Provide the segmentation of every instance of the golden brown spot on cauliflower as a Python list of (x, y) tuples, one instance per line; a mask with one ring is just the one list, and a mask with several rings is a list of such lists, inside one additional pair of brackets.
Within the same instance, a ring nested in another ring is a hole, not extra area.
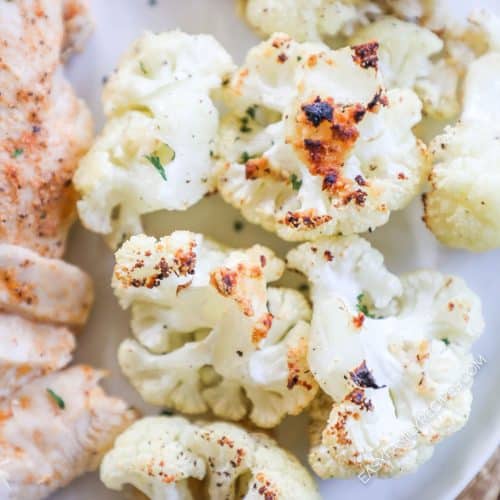
[(210, 277), (210, 283), (222, 296), (232, 298), (240, 307), (246, 316), (253, 316), (254, 312), (251, 302), (252, 297), (245, 296), (245, 286), (244, 282), (246, 278), (255, 279), (260, 279), (262, 276), (262, 270), (260, 266), (246, 266), (240, 262), (236, 270), (226, 267), (219, 268), (211, 272)]
[(270, 313), (265, 313), (257, 322), (252, 331), (252, 343), (257, 344), (262, 340), (267, 337), (268, 332), (272, 326), (274, 316)]
[(176, 295), (178, 295), (184, 290), (189, 288), (192, 284), (193, 280), (191, 280), (183, 284), (178, 285), (176, 291)]
[[(140, 251), (136, 260), (130, 267), (126, 266), (119, 266), (115, 272), (116, 279), (119, 280), (123, 287), (127, 288), (131, 286), (135, 288), (140, 288), (145, 287), (151, 289), (160, 286), (162, 280), (166, 279), (172, 274), (179, 276), (188, 276), (194, 274), (196, 266), (196, 254), (193, 249), (197, 246), (195, 242), (190, 242), (187, 249), (180, 248), (175, 252), (174, 257), (169, 263), (166, 256), (162, 256), (153, 267), (155, 272), (148, 276), (142, 276), (142, 270), (145, 266), (145, 258), (149, 259), (153, 255), (150, 250), (145, 251), (143, 256)], [(162, 245), (157, 245), (156, 250), (160, 253), (163, 249)]]
[(287, 181), (289, 176), (280, 171), (272, 166), (269, 162), (267, 158), (263, 157), (259, 157), (248, 160), (245, 165), (245, 176), (247, 180), (256, 180), (260, 178), (271, 178), (278, 181)]
[(279, 49), (283, 48), (284, 46), (288, 46), (286, 47), (287, 49), (289, 45), (292, 40), (288, 35), (282, 35), (284, 36), (275, 37), (272, 41), (272, 47)]
[(352, 403), (360, 407), (361, 410), (368, 411), (373, 411), (373, 405), (370, 399), (365, 398), (365, 391), (359, 388), (355, 388), (349, 393), (345, 396), (344, 401)]
[(417, 354), (416, 355), (417, 362), (421, 365), (422, 365), (425, 360), (429, 358), (430, 354), (429, 349), (429, 343), (427, 340), (423, 340), (419, 345)]
[(279, 54), (277, 58), (278, 62), (282, 64), (286, 62), (288, 60), (288, 56), (283, 52)]
[(355, 385), (362, 388), (367, 388), (380, 389), (386, 386), (380, 386), (376, 383), (372, 373), (368, 368), (365, 360), (364, 360), (360, 365), (349, 372), (350, 378)]
[(264, 500), (277, 500), (279, 497), (278, 492), (272, 482), (267, 479), (263, 472), (259, 472), (255, 477), (257, 484), (254, 485), (257, 490), (258, 494), (264, 498)]
[(237, 94), (237, 95), (241, 95), (242, 93), (242, 88), (244, 84), (246, 78), (248, 77), (249, 73), (249, 69), (247, 68), (243, 68), (238, 72), (234, 83), (231, 87), (231, 90)]
[(365, 316), (364, 314), (360, 312), (357, 316), (353, 317), (353, 323), (355, 327), (355, 328), (359, 329), (363, 326), (365, 318)]
[(345, 204), (354, 201), (361, 206), (365, 203), (366, 193), (360, 189), (354, 187), (355, 183), (364, 186), (368, 184), (362, 177), (354, 181), (345, 177), (343, 171), (346, 159), (352, 151), (359, 136), (357, 125), (364, 117), (367, 109), (360, 104), (343, 105), (335, 103), (334, 99), (330, 97), (323, 99), (318, 96), (312, 100), (302, 105), (296, 118), (294, 139), (291, 141), (298, 155), (307, 166), (310, 173), (315, 176), (321, 176), (323, 180), (322, 189), (332, 194), (342, 194)]
[(212, 272), (210, 277), (210, 281), (211, 285), (215, 287), (218, 292), (222, 295), (226, 297), (232, 296), (237, 286), (238, 280), (238, 273), (235, 271), (228, 268), (221, 268), (217, 270)]
[(353, 52), (352, 59), (353, 57), (354, 62), (364, 69), (373, 68), (376, 70), (378, 69), (378, 55), (379, 43), (376, 41), (370, 41), (360, 45), (352, 46), (351, 48)]
[(308, 367), (307, 358), (308, 347), (305, 339), (301, 338), (297, 346), (290, 348), (287, 353), (288, 376), (287, 387), (290, 390), (299, 385), (309, 391), (312, 390), (315, 385), (314, 379)]
[(322, 225), (327, 223), (332, 220), (332, 217), (328, 215), (317, 215), (315, 209), (311, 209), (306, 211), (300, 212), (288, 212), (285, 217), (281, 222), (281, 223), (292, 227), (296, 229), (314, 229)]
[(348, 410), (346, 411), (341, 411), (337, 414), (337, 418), (333, 424), (328, 426), (325, 430), (326, 434), (334, 436), (334, 437), (338, 444), (343, 445), (348, 445), (352, 444), (352, 440), (349, 437), (346, 426), (349, 417), (354, 413)]
[(309, 56), (306, 63), (308, 67), (312, 68), (317, 65), (319, 56), (317, 54), (313, 54)]
[(178, 275), (185, 276), (194, 274), (196, 263), (196, 253), (192, 250), (196, 246), (196, 242), (191, 242), (187, 251), (181, 248), (176, 251), (174, 259), (174, 263), (176, 267), (173, 271)]
[(236, 468), (240, 466), (246, 454), (244, 449), (240, 448), (239, 447), (236, 451), (236, 456), (234, 460), (229, 460), (230, 465), (234, 468)]
[(227, 437), (227, 436), (223, 436), (217, 440), (217, 443), (221, 446), (227, 446), (230, 448), (234, 448), (234, 441)]
[(377, 92), (372, 99), (367, 105), (366, 109), (370, 112), (374, 113), (378, 112), (381, 106), (386, 107), (390, 104), (387, 96), (382, 88), (379, 88)]

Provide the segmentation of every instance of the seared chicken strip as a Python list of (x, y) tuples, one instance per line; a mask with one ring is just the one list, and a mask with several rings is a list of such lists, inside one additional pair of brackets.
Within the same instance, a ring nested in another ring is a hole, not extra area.
[(72, 360), (72, 352), (75, 347), (75, 340), (73, 335), (67, 328), (35, 323), (17, 316), (0, 313), (0, 401), (35, 378), (62, 368)]
[(34, 500), (44, 498), (85, 472), (93, 470), (98, 466), (103, 454), (111, 447), (115, 439), (136, 417), (136, 412), (130, 409), (120, 400), (107, 396), (98, 383), (104, 373), (85, 366), (76, 366), (66, 370), (37, 379), (15, 393), (11, 399), (0, 403), (0, 499), (5, 500)]
[(0, 244), (0, 311), (19, 314), (35, 320), (78, 327), (85, 323), (93, 300), (93, 293), (91, 280), (89, 276), (78, 268), (61, 260), (42, 257), (30, 250), (12, 245)]
[(74, 218), (76, 197), (72, 184), (72, 177), (78, 161), (89, 145), (92, 137), (91, 115), (63, 77), (60, 66), (61, 59), (79, 47), (88, 30), (88, 8), (85, 0), (0, 0), (0, 500), (34, 500), (46, 497), (78, 476), (97, 467), (103, 454), (110, 448), (116, 436), (134, 420), (136, 415), (123, 401), (107, 396), (98, 383), (104, 373), (85, 366), (79, 366), (56, 372), (70, 362), (75, 339), (67, 328), (78, 328), (85, 322), (93, 299), (90, 278), (76, 267), (56, 259), (63, 254), (67, 232)]
[(15, 0), (0, 2), (0, 242), (27, 247), (45, 256), (60, 257), (64, 251), (66, 235), (75, 215), (75, 195), (71, 180), (79, 158), (89, 146), (92, 136), (91, 116), (83, 102), (77, 98), (60, 72), (61, 51), (67, 52), (79, 44), (87, 25), (85, 4), (76, 1), (50, 0)]

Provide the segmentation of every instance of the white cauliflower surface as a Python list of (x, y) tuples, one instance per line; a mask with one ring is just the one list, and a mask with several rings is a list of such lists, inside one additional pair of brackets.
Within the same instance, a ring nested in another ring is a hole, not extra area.
[(216, 415), (233, 420), (240, 420), (248, 414), (252, 421), (262, 427), (274, 427), (286, 414), (299, 414), (314, 397), (317, 387), (307, 367), (306, 356), (309, 331), (310, 308), (304, 297), (295, 290), (269, 287), (268, 283), (280, 279), (285, 265), (269, 249), (257, 245), (247, 250), (226, 249), (196, 233), (177, 231), (159, 240), (141, 235), (126, 242), (116, 254), (113, 288), (123, 308), (132, 307), (132, 330), (137, 340), (125, 340), (119, 348), (119, 363), (125, 374), (147, 402), (194, 414), (212, 410)]
[(244, 12), (250, 25), (263, 35), (267, 36), (279, 31), (287, 33), (298, 41), (305, 41), (336, 40), (341, 36), (349, 36), (357, 27), (365, 25), (374, 19), (384, 14), (393, 14), (404, 19), (419, 20), (432, 10), (434, 2), (429, 0), (377, 0), (373, 1), (369, 0), (243, 0)]
[(249, 52), (245, 63), (233, 77), (225, 92), (232, 114), (222, 123), (219, 148), (221, 158), (218, 176), (219, 191), (225, 200), (240, 209), (248, 220), (276, 233), (285, 240), (311, 240), (325, 235), (358, 233), (371, 230), (386, 223), (392, 211), (404, 208), (419, 191), (428, 172), (427, 148), (413, 136), (412, 127), (421, 120), (421, 102), (412, 90), (395, 88), (386, 92), (379, 70), (378, 44), (374, 42), (333, 51), (320, 44), (296, 43), (286, 35), (276, 34)]
[(145, 33), (122, 58), (117, 71), (106, 86), (103, 96), (104, 108), (108, 120), (102, 132), (88, 153), (81, 161), (74, 182), (83, 197), (77, 207), (83, 223), (91, 230), (106, 235), (111, 245), (115, 247), (130, 235), (142, 232), (141, 215), (160, 210), (185, 210), (214, 190), (213, 167), (213, 153), (220, 116), (211, 96), (234, 67), (228, 53), (210, 35), (188, 35), (179, 31), (157, 34)]
[(482, 26), (490, 35), (490, 50), (484, 55), (470, 64), (465, 82), (463, 111), (460, 119), (456, 125), (447, 127), (442, 135), (435, 138), (431, 146), (434, 162), (430, 180), (432, 186), (430, 192), (424, 196), (425, 214), (424, 220), (429, 228), (442, 243), (450, 246), (476, 251), (483, 251), (500, 247), (500, 201), (497, 193), (500, 188), (500, 127), (497, 119), (500, 108), (500, 42), (497, 37), (500, 27), (500, 20), (491, 14), (485, 13), (477, 13), (473, 20)]
[(458, 92), (462, 71), (444, 49), (445, 43), (431, 30), (413, 23), (399, 20), (393, 17), (384, 17), (358, 30), (349, 40), (350, 45), (356, 45), (375, 40), (379, 42), (380, 69), (387, 87), (411, 88), (418, 94), (422, 101), (425, 114), (440, 120), (449, 119), (457, 115), (460, 108)]
[(289, 266), (306, 274), (312, 285), (313, 314), (308, 359), (313, 374), (326, 395), (316, 403), (313, 409), (313, 444), (309, 459), (312, 467), (320, 477), (347, 477), (364, 474), (383, 476), (392, 476), (412, 471), (431, 456), (434, 445), (461, 428), (468, 419), (471, 403), (471, 377), (467, 375), (472, 359), (469, 347), (484, 329), (480, 301), (461, 279), (431, 271), (419, 271), (397, 277), (384, 268), (382, 255), (371, 247), (367, 241), (356, 237), (328, 239), (302, 245), (288, 253)]
[(138, 421), (117, 439), (114, 447), (105, 457), (101, 466), (101, 479), (107, 487), (119, 491), (126, 485), (131, 485), (152, 500), (174, 499), (179, 500), (190, 500), (200, 498), (215, 500), (257, 499), (266, 498), (277, 500), (320, 500), (314, 482), (300, 463), (292, 455), (278, 447), (276, 442), (262, 434), (249, 433), (237, 426), (225, 423), (193, 424), (180, 417), (149, 417)]

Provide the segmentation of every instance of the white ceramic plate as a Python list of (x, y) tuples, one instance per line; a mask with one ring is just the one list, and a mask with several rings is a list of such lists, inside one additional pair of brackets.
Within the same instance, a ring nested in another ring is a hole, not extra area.
[[(463, 430), (437, 447), (434, 457), (415, 474), (394, 480), (372, 480), (366, 486), (357, 480), (333, 480), (321, 482), (321, 491), (325, 499), (439, 499), (454, 498), (481, 467), (500, 441), (500, 406), (497, 383), (500, 378), (500, 342), (494, 337), (500, 333), (500, 251), (479, 255), (449, 250), (438, 245), (420, 222), (420, 205), (416, 201), (414, 206), (394, 216), (389, 224), (371, 235), (372, 242), (385, 254), (388, 266), (395, 272), (407, 271), (423, 267), (460, 274), (482, 298), (487, 325), (486, 332), (475, 346), (476, 355), (482, 355), (487, 361), (476, 376), (474, 387), (475, 399), (470, 420)], [(235, 13), (235, 0), (92, 0), (96, 29), (84, 53), (72, 59), (68, 72), (80, 95), (86, 99), (94, 113), (97, 127), (102, 125), (100, 98), (103, 77), (112, 71), (120, 55), (143, 30), (164, 31), (178, 27), (190, 33), (211, 33), (230, 50), (237, 61), (241, 62), (246, 50), (258, 40)], [(77, 227), (73, 230), (68, 256), (70, 260), (87, 270), (94, 277), (96, 289), (96, 305), (85, 333), (80, 336), (77, 360), (109, 369), (110, 376), (105, 385), (112, 392), (125, 398), (145, 412), (155, 414), (159, 409), (147, 407), (120, 374), (116, 360), (118, 342), (128, 335), (128, 317), (118, 307), (109, 286), (113, 257), (100, 238)], [(147, 231), (157, 235), (166, 234), (175, 229), (189, 229), (203, 232), (227, 244), (244, 246), (259, 242), (270, 246), (282, 255), (289, 246), (271, 235), (246, 223), (244, 230), (236, 235), (233, 229), (234, 220), (242, 220), (237, 212), (213, 195), (185, 214), (154, 215), (147, 220)], [(55, 496), (59, 500), (118, 499), (120, 495), (108, 491), (100, 484), (96, 474), (89, 474)], [(305, 417), (288, 418), (278, 431), (278, 438), (283, 445), (297, 453), (305, 461), (307, 442)], [(500, 12), (499, 0), (449, 0), (452, 10), (462, 17), (473, 7), (485, 5)]]

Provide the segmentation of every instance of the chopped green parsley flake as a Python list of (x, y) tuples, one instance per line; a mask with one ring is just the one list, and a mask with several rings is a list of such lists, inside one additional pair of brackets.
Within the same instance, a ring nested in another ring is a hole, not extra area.
[(17, 158), (24, 153), (24, 150), (21, 148), (17, 148), (11, 153), (11, 157), (13, 158)]
[(448, 338), (444, 338), (440, 340), (442, 340), (442, 342), (446, 343), (444, 344), (448, 346), (449, 344), (450, 346), (450, 342)]
[(248, 152), (244, 151), (241, 155), (239, 161), (240, 163), (245, 164), (250, 160), (259, 156), (258, 154), (256, 155), (250, 155)]
[(174, 415), (174, 412), (168, 409), (163, 409), (160, 413), (161, 416), (170, 416)]
[(147, 75), (148, 73), (147, 69), (144, 64), (143, 61), (141, 61), (139, 62), (140, 68), (141, 70), (144, 75)]
[(255, 119), (256, 115), (257, 105), (254, 105), (247, 108), (246, 113), (251, 119)]
[(48, 394), (54, 402), (61, 410), (65, 409), (66, 406), (64, 400), (50, 388), (46, 388)]
[(152, 155), (146, 155), (145, 157), (154, 167), (165, 181), (167, 180), (165, 170), (158, 155), (154, 154), (150, 154)]
[(302, 180), (299, 179), (296, 174), (292, 174), (290, 178), (292, 185), (292, 186), (295, 191), (299, 191), (302, 185)]
[(363, 314), (368, 318), (377, 319), (377, 317), (371, 313), (369, 312), (368, 307), (367, 305), (363, 303), (364, 299), (364, 294), (360, 294), (357, 298), (357, 310)]
[(241, 121), (240, 132), (244, 133), (248, 133), (253, 131), (252, 130), (249, 126), (249, 117), (245, 116), (241, 118)]
[(244, 223), (242, 221), (238, 220), (236, 221), (235, 221), (233, 226), (235, 231), (237, 232), (241, 232), (242, 231), (244, 227)]

